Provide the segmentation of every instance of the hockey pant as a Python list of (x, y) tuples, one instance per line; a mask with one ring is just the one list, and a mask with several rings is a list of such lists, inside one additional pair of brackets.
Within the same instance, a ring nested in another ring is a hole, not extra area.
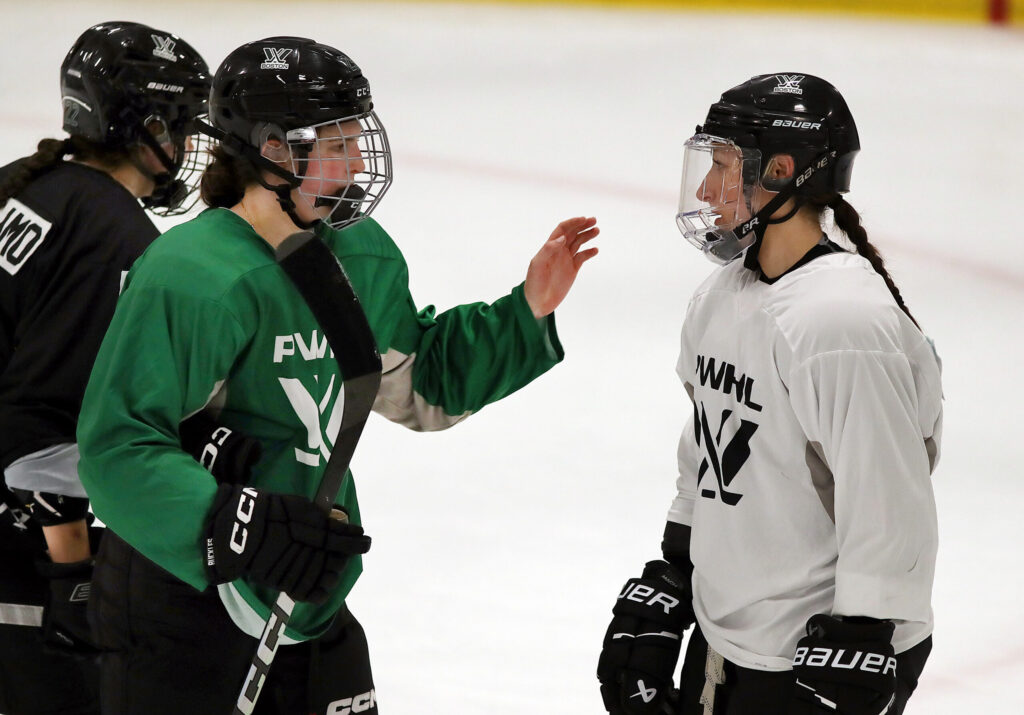
[(10, 715), (99, 715), (98, 679), (99, 671), (95, 659), (80, 658), (44, 649), (39, 624), (49, 584), (36, 572), (34, 564), (37, 553), (10, 543), (5, 532), (0, 530), (0, 607), (0, 713)]
[[(681, 715), (704, 715), (708, 711), (713, 715), (786, 715), (796, 686), (792, 671), (759, 671), (738, 666), (726, 660), (721, 661), (722, 684), (709, 684), (706, 672), (716, 670), (708, 667), (708, 645), (699, 627), (695, 626), (687, 647), (680, 678), (682, 695)], [(887, 715), (901, 715), (916, 686), (932, 647), (932, 639), (929, 637), (918, 645), (897, 655), (897, 689), (895, 703)], [(712, 705), (707, 711), (701, 701), (702, 694), (709, 694)]]
[[(228, 616), (213, 586), (200, 593), (153, 563), (111, 532), (107, 534), (97, 559), (90, 602), (90, 619), (94, 636), (103, 651), (101, 658), (101, 698), (104, 715), (218, 715), (232, 712), (258, 641), (240, 631)], [(359, 623), (344, 606), (327, 632), (313, 641), (279, 647), (254, 712), (258, 715), (327, 715), (378, 714), (365, 635)]]

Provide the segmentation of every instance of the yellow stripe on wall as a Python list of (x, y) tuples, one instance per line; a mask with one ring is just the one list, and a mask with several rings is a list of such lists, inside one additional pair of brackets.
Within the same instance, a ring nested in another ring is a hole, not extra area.
[(1024, 0), (736, 0), (732, 1), (716, 0), (456, 0), (460, 2), (480, 4), (501, 4), (597, 6), (644, 9), (662, 9), (673, 8), (724, 11), (753, 11), (844, 14), (898, 17), (913, 17), (942, 20), (972, 22), (990, 22), (996, 7), (1001, 6), (1008, 21), (1017, 24), (1024, 23)]

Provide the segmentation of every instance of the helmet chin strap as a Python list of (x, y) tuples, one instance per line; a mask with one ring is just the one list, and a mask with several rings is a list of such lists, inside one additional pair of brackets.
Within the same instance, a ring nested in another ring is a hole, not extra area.
[(182, 204), (188, 194), (188, 189), (184, 182), (174, 178), (180, 167), (176, 165), (149, 131), (143, 127), (140, 137), (140, 145), (144, 145), (150, 149), (166, 170), (157, 174), (148, 168), (136, 152), (131, 153), (131, 161), (134, 167), (145, 177), (154, 183), (154, 188), (150, 195), (142, 198), (142, 202), (145, 208), (158, 207), (165, 207), (173, 210)]
[[(315, 219), (310, 222), (305, 221), (298, 216), (295, 203), (291, 195), (292, 190), (300, 185), (302, 181), (294, 181), (295, 177), (291, 175), (291, 180), (282, 175), (288, 172), (280, 174), (273, 172), (277, 175), (286, 178), (287, 184), (270, 184), (260, 174), (257, 179), (260, 185), (274, 193), (281, 208), (295, 225), (304, 230), (310, 230), (320, 223), (320, 219)], [(273, 163), (261, 156), (259, 166)]]
[[(804, 204), (803, 197), (795, 196), (797, 189), (801, 186), (817, 172), (826, 168), (835, 160), (836, 154), (835, 150), (825, 152), (814, 159), (788, 183), (764, 206), (733, 233), (740, 239), (753, 231), (756, 239), (747, 250), (744, 259), (744, 267), (755, 270), (759, 267), (758, 260), (759, 248), (769, 225), (783, 223), (791, 219)], [(773, 214), (778, 211), (791, 197), (795, 197), (794, 205), (783, 217), (772, 218)]]
[(801, 196), (794, 197), (793, 207), (783, 217), (773, 218), (769, 215), (764, 221), (759, 223), (753, 230), (755, 237), (754, 241), (746, 252), (744, 259), (744, 267), (756, 271), (759, 267), (759, 250), (766, 232), (769, 225), (780, 224), (784, 223), (792, 218), (802, 207), (805, 202)]

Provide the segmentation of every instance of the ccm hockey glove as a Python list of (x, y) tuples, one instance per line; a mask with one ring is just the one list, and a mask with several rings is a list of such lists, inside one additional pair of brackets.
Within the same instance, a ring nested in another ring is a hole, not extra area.
[(689, 581), (672, 565), (664, 561), (647, 562), (641, 578), (629, 580), (623, 588), (613, 609), (613, 618), (606, 633), (598, 665), (597, 673), (606, 710), (614, 715), (644, 715), (672, 712), (673, 676), (680, 650), (682, 633), (694, 622)]
[(808, 635), (798, 642), (792, 668), (796, 678), (795, 699), (789, 715), (819, 715), (823, 713), (835, 713), (839, 715), (883, 715), (889, 712), (895, 697), (897, 663), (891, 643), (894, 627), (892, 622), (866, 618), (841, 619), (819, 613), (811, 617), (806, 626)]
[(45, 647), (61, 653), (82, 656), (90, 656), (98, 653), (92, 640), (86, 616), (93, 566), (92, 559), (71, 563), (54, 563), (45, 558), (36, 561), (36, 571), (48, 581), (49, 587), (42, 618), (42, 634)]
[(204, 412), (199, 412), (181, 423), (178, 427), (183, 450), (187, 452), (211, 473), (218, 483), (244, 484), (249, 481), (251, 469), (261, 456), (261, 447), (258, 442), (242, 433), (219, 424)]
[[(221, 484), (206, 522), (206, 570), (211, 582), (218, 584), (232, 581), (244, 575), (254, 582), (286, 593), (295, 600), (322, 604), (327, 600), (350, 556), (368, 552), (371, 539), (364, 535), (362, 527), (348, 523), (346, 518), (330, 518), (305, 497), (273, 493), (239, 485)], [(346, 516), (342, 512), (335, 510), (334, 515)]]

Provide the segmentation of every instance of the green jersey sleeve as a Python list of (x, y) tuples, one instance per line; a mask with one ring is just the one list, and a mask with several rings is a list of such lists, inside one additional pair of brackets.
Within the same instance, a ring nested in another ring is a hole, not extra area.
[(205, 405), (232, 368), (232, 359), (246, 345), (247, 333), (236, 318), (217, 303), (157, 286), (146, 286), (131, 291), (130, 298), (119, 303), (87, 388), (79, 423), (80, 475), (98, 517), (147, 557), (200, 590), (207, 586), (202, 559), (202, 525), (217, 486), (212, 475), (181, 449), (178, 426), (182, 416), (193, 413)]
[[(505, 397), (531, 382), (563, 359), (564, 353), (558, 338), (553, 315), (536, 320), (526, 300), (522, 284), (491, 304), (480, 302), (460, 305), (438, 313), (432, 305), (418, 310), (409, 291), (407, 267), (397, 247), (374, 221), (366, 220), (367, 230), (380, 239), (375, 251), (392, 257), (393, 262), (388, 281), (393, 288), (381, 316), (371, 306), (371, 321), (377, 331), (384, 372), (374, 411), (411, 429), (426, 431), (445, 429), (488, 404)], [(351, 276), (358, 291), (370, 292), (373, 287), (359, 284), (363, 271)], [(338, 249), (347, 270), (356, 261), (346, 258), (344, 245)]]

